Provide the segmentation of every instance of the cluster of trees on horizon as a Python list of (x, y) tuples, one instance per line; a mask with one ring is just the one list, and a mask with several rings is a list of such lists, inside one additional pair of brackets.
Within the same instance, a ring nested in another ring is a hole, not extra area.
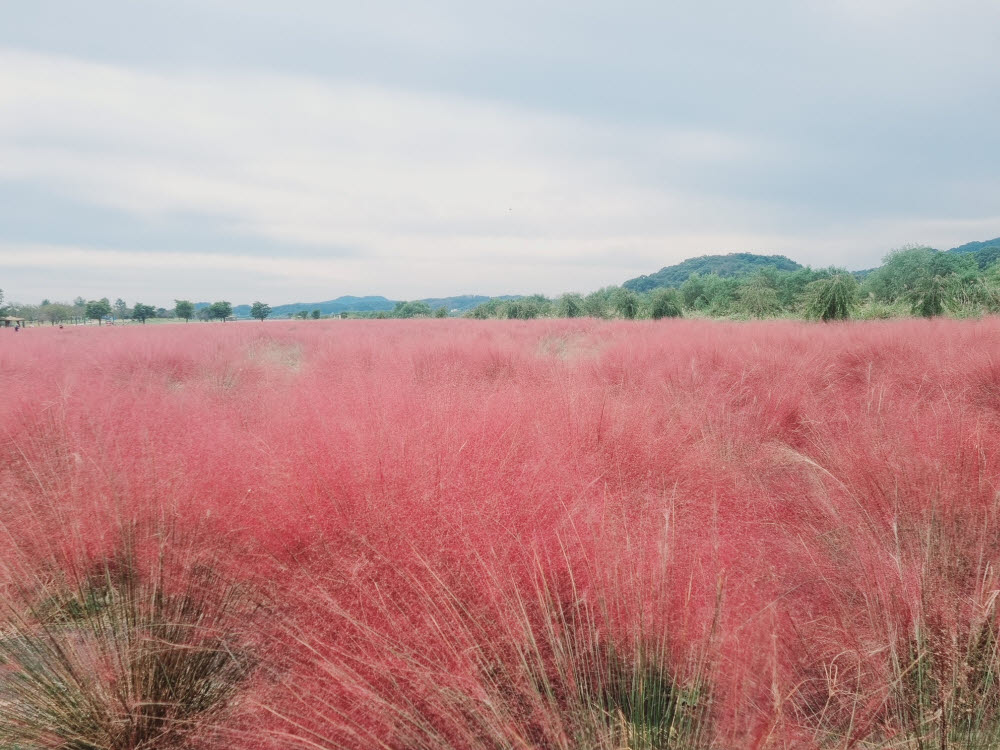
[(988, 266), (974, 253), (944, 253), (927, 247), (915, 246), (892, 251), (884, 258), (883, 265), (867, 273), (852, 273), (840, 268), (782, 270), (771, 265), (741, 276), (693, 273), (677, 286), (662, 286), (643, 293), (627, 287), (610, 286), (586, 295), (570, 293), (554, 299), (539, 294), (514, 300), (492, 300), (468, 311), (466, 317), (521, 319), (544, 317), (651, 318), (679, 317), (688, 314), (729, 319), (802, 318), (817, 320), (874, 319), (915, 316), (932, 317), (943, 315), (973, 317), (1000, 312), (1000, 259), (990, 256)]
[(233, 306), (227, 301), (222, 301), (197, 309), (195, 303), (187, 300), (175, 300), (174, 308), (168, 309), (137, 302), (130, 307), (121, 297), (112, 302), (106, 297), (94, 301), (79, 297), (70, 302), (55, 302), (45, 299), (37, 305), (13, 303), (4, 306), (4, 293), (0, 288), (0, 315), (12, 315), (33, 322), (45, 322), (53, 325), (65, 323), (82, 323), (93, 320), (99, 324), (128, 320), (144, 323), (150, 319), (180, 319), (188, 321), (194, 318), (201, 320), (226, 320), (232, 318)]
[[(553, 299), (540, 294), (515, 298), (494, 298), (463, 313), (467, 318), (515, 319), (592, 317), (596, 318), (657, 319), (690, 315), (735, 319), (798, 317), (817, 320), (878, 319), (912, 316), (931, 317), (948, 314), (958, 317), (972, 317), (1000, 312), (1000, 258), (979, 258), (976, 253), (943, 253), (927, 247), (905, 247), (888, 253), (879, 269), (855, 274), (839, 268), (785, 270), (769, 265), (739, 276), (692, 273), (681, 284), (640, 291), (624, 286), (609, 286), (588, 294), (568, 293)], [(212, 321), (233, 320), (233, 305), (226, 300), (200, 306), (188, 300), (176, 300), (173, 310), (137, 302), (130, 307), (123, 299), (86, 300), (80, 296), (71, 303), (43, 301), (38, 305), (5, 304), (0, 289), (0, 313), (52, 324), (131, 320), (143, 323), (153, 318)], [(392, 310), (346, 313), (353, 318), (447, 318), (455, 312), (420, 301), (399, 301)], [(257, 300), (250, 307), (250, 317), (263, 321), (272, 316), (272, 307)], [(288, 318), (317, 319), (324, 317), (319, 309), (288, 314)]]

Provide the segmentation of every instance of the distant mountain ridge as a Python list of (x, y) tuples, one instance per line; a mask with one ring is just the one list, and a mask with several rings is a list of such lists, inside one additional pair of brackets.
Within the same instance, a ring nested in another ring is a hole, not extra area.
[[(394, 309), (398, 301), (378, 295), (370, 296), (358, 296), (347, 295), (321, 302), (299, 302), (273, 306), (271, 317), (285, 317), (302, 311), (311, 312), (318, 309), (322, 315), (335, 315), (352, 312), (388, 312)], [(417, 301), (425, 302), (433, 309), (444, 307), (449, 311), (464, 312), (482, 303), (495, 298), (482, 295), (457, 295), (457, 296), (438, 298), (425, 298)], [(249, 318), (251, 306), (247, 304), (234, 305), (233, 314), (239, 318)], [(196, 311), (209, 306), (209, 302), (200, 302), (195, 305)], [(521, 295), (503, 295), (495, 299), (517, 299)]]
[[(664, 267), (652, 274), (644, 275), (625, 281), (622, 286), (637, 292), (645, 292), (662, 287), (678, 287), (694, 273), (705, 274), (714, 273), (723, 277), (736, 277), (754, 273), (766, 268), (772, 268), (783, 271), (795, 271), (805, 266), (782, 255), (763, 255), (752, 253), (732, 253), (723, 255), (709, 255), (688, 259), (674, 265)], [(982, 269), (1000, 261), (1000, 237), (990, 240), (970, 242), (944, 252), (976, 254), (977, 265)], [(853, 272), (858, 279), (863, 278), (876, 269), (867, 269)]]
[[(969, 242), (946, 251), (938, 251), (938, 252), (975, 254), (977, 263), (980, 269), (984, 269), (1000, 260), (1000, 237), (990, 240)], [(871, 268), (852, 272), (856, 278), (862, 279), (877, 269)]]
[[(382, 296), (376, 295), (361, 296), (345, 295), (334, 299), (315, 303), (299, 302), (273, 306), (271, 316), (276, 317), (283, 317), (303, 311), (310, 312), (318, 308), (322, 315), (335, 315), (344, 312), (370, 312), (387, 311), (393, 309), (396, 303)], [(234, 307), (234, 314), (238, 317), (250, 317), (250, 305), (240, 305)]]
[[(636, 292), (645, 292), (662, 287), (678, 287), (693, 274), (716, 274), (723, 277), (740, 277), (770, 268), (782, 271), (795, 271), (806, 266), (781, 255), (766, 255), (744, 252), (725, 254), (707, 255), (690, 258), (647, 275), (642, 275), (625, 281), (621, 286)], [(272, 317), (286, 317), (302, 311), (310, 312), (317, 309), (324, 315), (335, 315), (346, 312), (391, 312), (399, 301), (380, 296), (358, 296), (347, 295), (321, 302), (301, 302), (272, 306)], [(523, 295), (501, 295), (493, 297), (482, 295), (457, 295), (457, 296), (411, 300), (427, 303), (433, 310), (443, 306), (450, 312), (465, 312), (491, 299), (504, 300), (522, 299)], [(979, 268), (985, 268), (1000, 260), (1000, 236), (990, 240), (969, 242), (944, 252), (975, 254)], [(234, 316), (250, 318), (250, 304), (234, 305)], [(867, 269), (852, 272), (857, 278), (862, 278), (875, 269)], [(195, 309), (206, 307), (211, 303), (198, 302)]]
[(985, 249), (1000, 247), (1000, 237), (990, 240), (969, 242), (949, 250), (946, 252), (955, 253), (979, 252)]
[(978, 242), (970, 242), (951, 249), (946, 252), (953, 253), (975, 253), (977, 262), (980, 269), (984, 269), (1000, 260), (1000, 238)]
[(782, 271), (792, 271), (800, 269), (802, 265), (782, 255), (763, 255), (742, 252), (723, 255), (707, 255), (688, 259), (674, 265), (664, 267), (652, 274), (644, 275), (625, 281), (621, 286), (636, 292), (645, 292), (655, 288), (666, 287), (678, 287), (694, 273), (703, 275), (713, 273), (723, 277), (741, 276), (767, 268), (772, 268)]

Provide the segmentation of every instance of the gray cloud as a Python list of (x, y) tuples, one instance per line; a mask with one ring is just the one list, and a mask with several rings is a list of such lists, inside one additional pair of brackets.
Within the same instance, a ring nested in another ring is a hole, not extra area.
[[(804, 262), (870, 267), (890, 247), (917, 240), (944, 246), (1000, 234), (1000, 183), (992, 156), (1000, 151), (1000, 6), (993, 2), (896, 0), (734, 3), (545, 3), (373, 2), (346, 7), (317, 1), (212, 0), (135, 3), (109, 0), (84, 6), (37, 0), (5, 13), (0, 47), (0, 244), (127, 253), (114, 263), (132, 262), (136, 294), (168, 300), (183, 292), (161, 291), (168, 269), (149, 277), (142, 254), (166, 252), (282, 260), (300, 276), (253, 265), (236, 284), (207, 260), (201, 268), (223, 297), (251, 291), (285, 301), (310, 284), (339, 293), (373, 291), (402, 297), (434, 294), (595, 288), (697, 253), (748, 250), (785, 252)], [(23, 265), (9, 292), (28, 294), (55, 280), (38, 263), (38, 284)]]

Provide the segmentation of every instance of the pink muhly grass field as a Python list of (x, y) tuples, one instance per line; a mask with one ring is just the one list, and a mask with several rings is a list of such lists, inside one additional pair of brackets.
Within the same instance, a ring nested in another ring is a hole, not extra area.
[(1000, 587), (1000, 320), (904, 321), (853, 324), (545, 321), (326, 321), (39, 329), (0, 335), (0, 746), (32, 748), (602, 748), (990, 748), (1000, 741), (997, 598)]

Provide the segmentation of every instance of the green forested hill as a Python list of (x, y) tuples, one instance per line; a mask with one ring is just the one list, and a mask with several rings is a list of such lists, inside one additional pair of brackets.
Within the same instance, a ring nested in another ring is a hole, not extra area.
[[(977, 264), (980, 269), (985, 269), (1000, 261), (1000, 238), (995, 238), (991, 240), (969, 242), (944, 252), (954, 254), (975, 254)], [(877, 269), (878, 267), (852, 272), (854, 276), (860, 280), (865, 278)]]
[(995, 239), (978, 242), (970, 242), (951, 249), (946, 252), (953, 253), (975, 253), (977, 262), (980, 269), (985, 269), (1000, 260), (1000, 237)]
[(948, 252), (955, 253), (977, 252), (987, 248), (996, 247), (1000, 247), (1000, 238), (995, 238), (991, 240), (969, 242), (949, 250)]
[(762, 255), (751, 253), (733, 253), (725, 255), (711, 255), (691, 258), (674, 265), (665, 267), (652, 274), (640, 276), (624, 282), (621, 286), (636, 292), (644, 292), (661, 287), (678, 287), (694, 273), (705, 275), (714, 273), (720, 277), (743, 276), (765, 268), (772, 268), (782, 271), (796, 271), (804, 266), (781, 255)]

